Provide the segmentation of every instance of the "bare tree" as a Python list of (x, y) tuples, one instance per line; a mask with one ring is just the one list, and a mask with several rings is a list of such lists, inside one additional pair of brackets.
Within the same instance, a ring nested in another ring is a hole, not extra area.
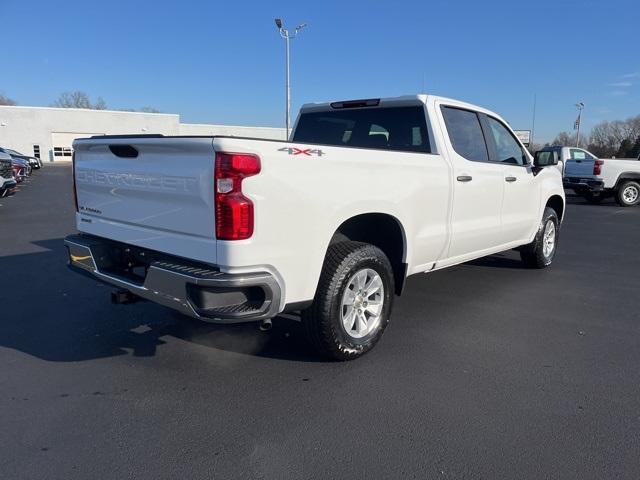
[(119, 109), (119, 111), (129, 112), (133, 112), (154, 113), (162, 113), (157, 109), (153, 107), (145, 106), (146, 107), (142, 107), (139, 109), (131, 108), (127, 108)]
[[(588, 139), (580, 135), (580, 145), (587, 148), (593, 154), (601, 158), (606, 158), (614, 156), (619, 157), (637, 158), (640, 153), (640, 115), (623, 120), (605, 121), (597, 124), (591, 129)], [(556, 145), (571, 146), (576, 144), (576, 135), (568, 132), (561, 132), (549, 145)]]
[(614, 155), (618, 156), (625, 155), (625, 152), (632, 152), (636, 140), (640, 135), (640, 115), (623, 121), (618, 120), (610, 122), (602, 122), (594, 126), (591, 132), (589, 145), (593, 153), (601, 157), (609, 157)]
[(102, 97), (98, 97), (92, 108), (96, 110), (105, 110), (108, 108), (107, 107), (106, 103)]
[(532, 155), (536, 153), (534, 152), (541, 150), (545, 145), (538, 143), (534, 143), (528, 145), (527, 149)]
[(71, 92), (62, 92), (59, 97), (51, 106), (65, 108), (75, 108), (86, 109), (103, 110), (107, 109), (106, 102), (99, 96), (95, 103), (92, 103), (89, 96), (84, 91), (73, 91)]
[(11, 106), (13, 106), (17, 104), (14, 100), (2, 94), (0, 94), (0, 105)]
[[(567, 132), (560, 132), (549, 145), (556, 146), (576, 146), (576, 134)], [(586, 137), (582, 134), (580, 134), (580, 143), (583, 147), (587, 145), (588, 141)]]

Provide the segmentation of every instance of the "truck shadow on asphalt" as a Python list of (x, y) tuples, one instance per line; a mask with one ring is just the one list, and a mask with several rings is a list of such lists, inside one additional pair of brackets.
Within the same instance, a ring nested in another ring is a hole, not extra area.
[(123, 355), (143, 357), (155, 356), (158, 346), (166, 344), (169, 336), (192, 343), (230, 352), (296, 361), (321, 361), (306, 344), (299, 323), (290, 319), (275, 318), (272, 331), (261, 332), (256, 323), (223, 326), (210, 324), (177, 314), (171, 310), (149, 302), (142, 302), (131, 305), (111, 305), (109, 297), (112, 288), (70, 272), (66, 266), (66, 252), (62, 238), (31, 242), (45, 250), (41, 252), (0, 257), (0, 265), (5, 273), (0, 280), (0, 291), (4, 293), (3, 309), (0, 313), (0, 347), (11, 348), (47, 361), (60, 362), (74, 362)]
[(566, 194), (566, 201), (567, 205), (586, 206), (594, 208), (603, 207), (607, 207), (624, 208), (626, 207), (620, 207), (615, 200), (614, 197), (609, 197), (604, 199), (601, 203), (595, 204), (590, 203), (584, 198), (580, 196), (570, 194)]
[(504, 254), (498, 254), (477, 259), (463, 264), (469, 266), (486, 267), (490, 267), (504, 269), (519, 269), (521, 270), (525, 268), (522, 263), (518, 258), (513, 258)]
[[(39, 252), (0, 257), (0, 265), (4, 272), (12, 272), (0, 278), (0, 292), (7, 292), (0, 318), (0, 347), (10, 348), (50, 362), (76, 362), (125, 355), (140, 357), (156, 356), (159, 347), (164, 345), (171, 350), (185, 347), (175, 344), (175, 339), (217, 350), (217, 354), (233, 353), (299, 362), (320, 362), (325, 360), (315, 354), (305, 340), (300, 323), (290, 318), (276, 317), (270, 332), (261, 332), (256, 323), (232, 325), (214, 325), (183, 316), (167, 308), (148, 302), (142, 302), (131, 305), (111, 305), (110, 300), (111, 287), (96, 282), (69, 271), (66, 266), (66, 252), (62, 238), (31, 242), (44, 250)], [(512, 269), (523, 269), (522, 264), (510, 253), (484, 258), (450, 269), (446, 275), (455, 275), (454, 282), (460, 282), (460, 274), (472, 283), (458, 293), (474, 297), (476, 276), (483, 276), (485, 267), (503, 269), (505, 278), (520, 276)], [(429, 301), (421, 289), (410, 288), (404, 309), (410, 308), (410, 298), (416, 295), (424, 301)], [(427, 278), (418, 276), (409, 280), (409, 284), (419, 287)], [(432, 307), (432, 312), (436, 318), (443, 314)], [(441, 308), (448, 309), (450, 305), (445, 302)]]

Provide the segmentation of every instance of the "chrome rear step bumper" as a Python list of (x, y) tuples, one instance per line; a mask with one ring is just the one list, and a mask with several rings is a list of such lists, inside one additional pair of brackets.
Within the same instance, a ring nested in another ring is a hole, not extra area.
[[(214, 266), (194, 263), (157, 252), (138, 248), (98, 237), (83, 235), (71, 235), (64, 240), (68, 250), (69, 268), (118, 288), (126, 290), (139, 297), (168, 307), (195, 318), (216, 323), (235, 323), (264, 320), (275, 316), (279, 310), (281, 289), (273, 274), (266, 272), (239, 274), (222, 273)], [(114, 250), (132, 256), (133, 262), (114, 255)], [(132, 273), (135, 267), (144, 272), (136, 276)], [(146, 263), (134, 264), (142, 258), (150, 259)]]

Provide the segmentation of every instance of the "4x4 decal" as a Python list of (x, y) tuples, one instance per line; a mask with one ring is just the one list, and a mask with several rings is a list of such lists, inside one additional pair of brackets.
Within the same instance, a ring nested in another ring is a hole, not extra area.
[(311, 156), (315, 155), (317, 156), (321, 156), (325, 153), (319, 149), (302, 149), (295, 147), (284, 147), (277, 150), (280, 151), (286, 152), (290, 155), (302, 155)]

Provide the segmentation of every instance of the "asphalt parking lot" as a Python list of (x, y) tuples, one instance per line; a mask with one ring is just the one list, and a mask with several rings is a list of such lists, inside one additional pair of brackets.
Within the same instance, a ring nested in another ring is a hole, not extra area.
[(2, 479), (173, 478), (300, 478), (329, 479), (350, 478), (587, 479), (640, 478), (640, 207), (622, 209), (612, 202), (596, 206), (571, 198), (554, 266), (546, 271), (522, 269), (514, 251), (409, 280), (382, 341), (369, 355), (350, 363), (327, 363), (310, 354), (294, 321), (283, 320), (265, 334), (254, 325), (220, 327), (199, 323), (152, 303), (118, 306), (109, 304), (109, 288), (67, 271), (63, 237), (74, 231), (70, 166), (46, 165), (16, 196), (0, 200), (0, 473)]

